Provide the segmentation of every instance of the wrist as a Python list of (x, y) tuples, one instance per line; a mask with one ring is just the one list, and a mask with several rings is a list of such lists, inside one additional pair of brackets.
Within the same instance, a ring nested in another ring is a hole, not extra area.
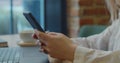
[(68, 56), (68, 60), (73, 62), (74, 58), (75, 51), (77, 47), (77, 45), (76, 44), (72, 44), (70, 50), (69, 54), (70, 53)]

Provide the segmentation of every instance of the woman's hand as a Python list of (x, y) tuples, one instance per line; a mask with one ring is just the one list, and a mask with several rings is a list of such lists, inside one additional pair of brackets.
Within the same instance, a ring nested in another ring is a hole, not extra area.
[(68, 60), (73, 61), (74, 57), (74, 53), (77, 46), (78, 45), (76, 45), (73, 43), (72, 42), (70, 39), (71, 38), (69, 38), (64, 35), (60, 33), (51, 32), (47, 33), (45, 33), (35, 30), (34, 38), (38, 39), (39, 41), (40, 39), (41, 44), (45, 44), (43, 45), (41, 45), (44, 50), (52, 57), (57, 58), (63, 60)]

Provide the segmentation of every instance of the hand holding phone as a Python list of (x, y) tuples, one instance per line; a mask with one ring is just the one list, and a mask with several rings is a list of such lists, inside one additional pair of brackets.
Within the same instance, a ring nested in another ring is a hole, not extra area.
[[(45, 32), (36, 20), (30, 12), (24, 12), (23, 14), (28, 21), (31, 25), (33, 28), (45, 33)], [(34, 33), (33, 38), (38, 39), (38, 38)], [(41, 46), (45, 46), (45, 44), (43, 43), (41, 43)], [(47, 51), (45, 50), (42, 51), (45, 53), (47, 53)]]

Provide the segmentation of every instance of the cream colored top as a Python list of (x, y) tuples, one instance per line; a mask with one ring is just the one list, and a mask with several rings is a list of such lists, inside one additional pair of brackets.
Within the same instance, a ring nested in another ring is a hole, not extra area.
[(111, 26), (109, 26), (106, 30), (99, 34), (91, 36), (84, 38), (75, 38), (71, 39), (74, 40), (72, 41), (78, 44), (78, 48), (77, 46), (74, 56), (74, 60), (73, 63), (120, 63), (120, 20), (117, 20), (113, 22)]

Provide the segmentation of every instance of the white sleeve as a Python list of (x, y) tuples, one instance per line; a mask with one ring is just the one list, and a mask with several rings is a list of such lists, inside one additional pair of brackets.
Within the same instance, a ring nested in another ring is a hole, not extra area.
[(114, 28), (117, 28), (118, 26), (118, 22), (115, 22), (110, 26), (103, 32), (97, 35), (92, 36), (84, 38), (81, 38), (73, 39), (74, 42), (79, 44), (76, 49), (74, 55), (74, 59), (73, 63), (120, 63), (120, 51), (107, 51), (108, 49), (107, 50), (108, 46), (109, 41), (110, 42), (109, 40), (111, 35), (114, 30)]
[(108, 28), (101, 33), (99, 34), (94, 35), (87, 37), (74, 38), (70, 38), (72, 39), (74, 43), (79, 44), (77, 45), (81, 46), (94, 49), (107, 50), (108, 48), (108, 44), (111, 33), (111, 28), (114, 26), (109, 26)]
[(78, 46), (75, 52), (74, 59), (73, 63), (120, 63), (120, 51), (113, 51), (115, 52), (111, 51), (105, 51), (99, 50), (91, 49), (84, 47)]

